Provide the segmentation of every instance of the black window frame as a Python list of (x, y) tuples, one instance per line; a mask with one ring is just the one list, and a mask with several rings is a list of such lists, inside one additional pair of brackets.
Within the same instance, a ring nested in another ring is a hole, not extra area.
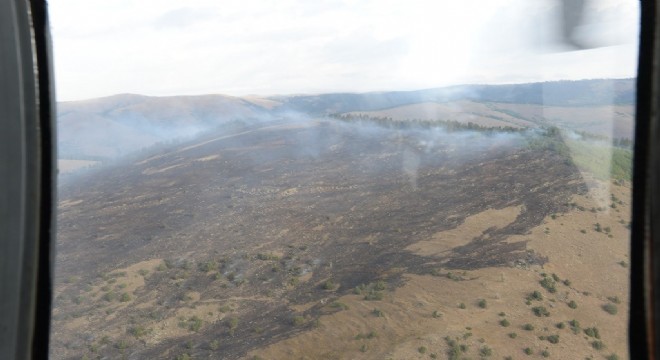
[[(54, 259), (56, 186), (56, 167), (55, 100), (53, 88), (52, 56), (46, 0), (0, 0), (0, 117), (2, 129), (0, 139), (0, 359), (48, 359)], [(631, 359), (654, 359), (660, 352), (660, 296), (657, 291), (660, 278), (660, 158), (660, 126), (658, 122), (660, 98), (660, 28), (657, 1), (640, 0), (641, 20), (638, 68), (632, 204), (629, 350)]]

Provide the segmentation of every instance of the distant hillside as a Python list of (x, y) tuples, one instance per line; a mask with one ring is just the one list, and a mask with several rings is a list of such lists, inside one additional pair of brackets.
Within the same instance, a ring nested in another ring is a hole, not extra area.
[(242, 98), (220, 95), (154, 97), (126, 94), (82, 101), (63, 102), (58, 104), (59, 154), (61, 159), (78, 160), (101, 160), (115, 158), (163, 142), (184, 138), (234, 122), (255, 122), (293, 116), (316, 117), (329, 114), (359, 112), (377, 112), (372, 115), (406, 119), (455, 120), (493, 126), (531, 127), (548, 124), (614, 137), (632, 138), (633, 106), (635, 95), (635, 79), (606, 80), (563, 81), (540, 83), (505, 85), (466, 85), (415, 91), (400, 91), (369, 93), (345, 93), (262, 98), (251, 96)]
[(464, 85), (414, 91), (379, 92), (360, 94), (346, 93), (281, 97), (272, 98), (283, 103), (283, 107), (314, 114), (333, 113), (340, 113), (352, 111), (370, 111), (391, 108), (405, 105), (429, 102), (445, 102), (461, 100), (469, 100), (481, 102), (494, 102), (543, 105), (550, 106), (592, 106), (596, 105), (633, 104), (635, 100), (635, 79), (600, 79), (598, 80), (563, 81), (523, 84), (499, 85)]
[(261, 106), (250, 100), (221, 95), (154, 97), (126, 94), (82, 101), (58, 103), (58, 118), (60, 158), (87, 159), (111, 158), (150, 146), (157, 142), (183, 137), (187, 137), (230, 121), (264, 117), (267, 113), (266, 108)]
[(549, 106), (533, 104), (503, 103), (464, 101), (452, 101), (441, 103), (424, 103), (405, 105), (387, 109), (371, 111), (359, 111), (343, 113), (348, 116), (379, 118), (387, 118), (397, 121), (415, 120), (432, 121), (454, 121), (464, 124), (472, 123), (479, 126), (496, 127), (530, 128), (549, 126), (555, 126), (579, 132), (584, 132), (609, 138), (633, 139), (634, 126), (634, 105), (559, 106)]

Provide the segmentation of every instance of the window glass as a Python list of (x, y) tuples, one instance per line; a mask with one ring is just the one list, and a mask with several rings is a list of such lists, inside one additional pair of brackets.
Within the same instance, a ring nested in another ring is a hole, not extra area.
[(627, 359), (631, 176), (639, 4), (620, 0), (574, 2), (513, 0), (444, 2), (432, 1), (122, 1), (58, 0), (50, 2), (56, 71), (59, 185), (56, 280), (50, 355), (54, 359), (199, 359), (443, 359), (486, 358)]

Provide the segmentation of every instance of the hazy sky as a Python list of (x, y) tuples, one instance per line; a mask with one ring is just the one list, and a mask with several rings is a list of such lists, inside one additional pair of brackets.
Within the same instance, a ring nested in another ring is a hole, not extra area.
[(637, 0), (594, 0), (588, 2), (584, 22), (580, 29), (584, 41), (598, 47), (590, 50), (570, 51), (557, 43), (559, 0), (453, 0), (409, 1), (373, 0), (360, 1), (320, 0), (220, 0), (50, 0), (50, 6), (58, 100), (73, 100), (125, 93), (156, 95), (206, 94), (213, 93), (236, 95), (257, 94), (262, 95), (340, 91), (408, 90), (467, 83), (503, 83), (571, 79), (623, 77), (635, 77), (639, 10)]

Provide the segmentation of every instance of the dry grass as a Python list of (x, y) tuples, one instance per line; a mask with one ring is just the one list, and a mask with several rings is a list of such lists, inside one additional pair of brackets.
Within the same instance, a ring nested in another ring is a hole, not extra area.
[[(457, 342), (468, 346), (467, 357), (477, 357), (481, 346), (492, 348), (493, 358), (526, 356), (521, 351), (528, 346), (537, 355), (547, 347), (551, 358), (560, 359), (598, 357), (616, 352), (622, 360), (627, 358), (627, 335), (628, 269), (619, 265), (620, 260), (629, 262), (628, 231), (622, 220), (627, 224), (629, 211), (630, 188), (596, 181), (588, 195), (575, 197), (575, 203), (588, 209), (608, 200), (602, 198), (606, 188), (625, 203), (616, 209), (594, 213), (575, 208), (567, 214), (551, 217), (527, 235), (511, 237), (511, 241), (529, 240), (529, 247), (550, 259), (544, 267), (518, 268), (488, 268), (468, 272), (467, 277), (475, 280), (453, 281), (449, 278), (406, 274), (405, 285), (386, 295), (382, 301), (369, 302), (356, 295), (343, 296), (337, 300), (349, 308), (320, 318), (320, 327), (252, 352), (247, 358), (255, 355), (268, 359), (405, 359), (425, 358), (434, 353), (439, 359), (446, 358), (448, 348), (445, 337), (458, 338)], [(414, 250), (432, 254), (442, 250), (437, 239), (447, 238), (459, 245), (491, 226), (502, 226), (514, 219), (519, 209), (488, 210), (469, 218), (459, 228), (438, 234), (423, 247), (416, 243)], [(580, 334), (574, 335), (568, 326), (558, 330), (556, 323), (577, 319), (583, 327), (597, 327), (607, 348), (599, 352)], [(559, 276), (556, 293), (551, 294), (538, 285), (543, 273)], [(613, 295), (621, 300), (618, 315), (607, 314), (601, 307)], [(541, 291), (545, 298), (530, 305), (525, 304), (526, 295), (535, 290)], [(611, 228), (612, 238), (591, 229), (596, 221)], [(550, 313), (550, 317), (535, 317), (531, 311), (532, 306), (545, 306)], [(376, 331), (378, 336), (371, 339), (356, 340), (355, 335)], [(559, 341), (556, 345), (538, 337), (559, 334)], [(482, 297), (489, 303), (486, 309), (479, 308), (475, 302)], [(383, 312), (385, 317), (371, 316), (374, 306)], [(510, 326), (505, 328), (499, 324), (503, 312)], [(566, 305), (571, 299), (580, 305), (576, 310)], [(533, 325), (534, 331), (525, 331), (520, 328), (527, 323)], [(420, 354), (419, 347), (428, 348), (427, 355)], [(442, 314), (440, 318), (432, 316), (434, 310)], [(460, 303), (466, 303), (466, 309), (458, 308)], [(518, 333), (515, 339), (508, 335), (512, 332)], [(580, 229), (589, 229), (585, 235)], [(568, 278), (568, 286), (562, 282)]]

